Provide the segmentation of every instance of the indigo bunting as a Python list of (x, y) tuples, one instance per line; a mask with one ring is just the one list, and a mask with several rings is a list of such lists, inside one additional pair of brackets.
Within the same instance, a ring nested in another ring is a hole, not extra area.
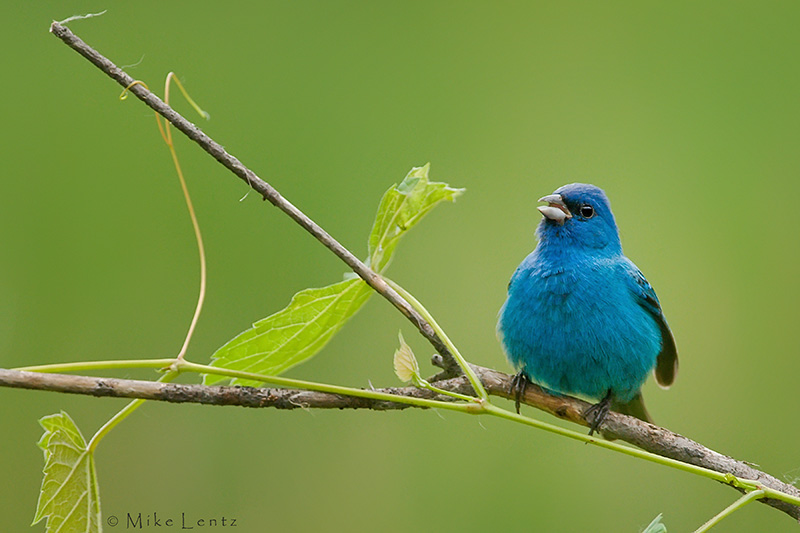
[(653, 369), (659, 385), (666, 388), (673, 383), (678, 367), (676, 346), (655, 292), (637, 267), (623, 254), (618, 231), (608, 200), (603, 190), (592, 185), (575, 183), (564, 186), (538, 200), (547, 204), (538, 208), (543, 217), (536, 231), (538, 246), (517, 268), (508, 286), (508, 297), (499, 314), (498, 335), (509, 360), (519, 372), (514, 381), (517, 397), (517, 409), (526, 384), (531, 380), (556, 393), (581, 396), (597, 402), (584, 413), (592, 433), (599, 428), (609, 409), (652, 422), (644, 405), (640, 389)]

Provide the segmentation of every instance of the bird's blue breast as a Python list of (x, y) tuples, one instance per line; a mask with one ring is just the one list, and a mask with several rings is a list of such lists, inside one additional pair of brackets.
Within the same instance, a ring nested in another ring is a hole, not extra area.
[(629, 264), (622, 254), (603, 257), (577, 255), (568, 257), (546, 256), (541, 247), (528, 256), (518, 268), (510, 282), (508, 298), (500, 313), (498, 331), (509, 360), (533, 380), (557, 392), (600, 399), (610, 390), (619, 401), (628, 402), (634, 397), (655, 365), (656, 358), (661, 348), (661, 333), (655, 320), (638, 302), (627, 281)]

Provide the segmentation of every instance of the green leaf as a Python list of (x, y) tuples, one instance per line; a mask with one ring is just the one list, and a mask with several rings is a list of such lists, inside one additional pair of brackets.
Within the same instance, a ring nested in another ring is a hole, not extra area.
[(667, 533), (667, 529), (665, 525), (661, 522), (662, 514), (658, 514), (655, 518), (645, 529), (642, 533)]
[(368, 242), (368, 263), (375, 272), (383, 272), (389, 263), (400, 238), (435, 206), (443, 201), (453, 201), (465, 190), (452, 188), (445, 183), (428, 181), (428, 176), (430, 167), (429, 163), (421, 167), (414, 167), (399, 185), (392, 186), (382, 198)]
[(43, 449), (45, 462), (43, 481), (33, 525), (47, 517), (46, 532), (82, 532), (89, 533), (102, 531), (98, 486), (93, 455), (88, 449), (84, 438), (70, 417), (63, 411), (59, 414), (47, 416), (39, 420), (45, 432), (37, 445)]
[(394, 367), (397, 377), (404, 382), (410, 382), (416, 378), (419, 379), (419, 366), (411, 348), (405, 341), (401, 333), (399, 333), (399, 339), (400, 345), (394, 354)]
[[(246, 330), (219, 349), (213, 356), (212, 366), (269, 375), (277, 375), (313, 356), (329, 341), (332, 337), (365, 303), (372, 291), (359, 277), (321, 288), (306, 289), (296, 294), (286, 308), (254, 324), (253, 328)], [(204, 383), (211, 384), (224, 380), (224, 376), (205, 374)], [(234, 378), (233, 384), (256, 386), (258, 382)]]
[[(363, 305), (373, 292), (359, 277), (347, 275), (345, 281), (321, 288), (307, 289), (296, 294), (286, 308), (256, 323), (223, 346), (212, 357), (212, 366), (233, 370), (276, 376), (315, 355), (332, 337)], [(383, 195), (368, 242), (369, 256), (367, 261), (377, 272), (382, 272), (388, 264), (400, 238), (437, 204), (445, 200), (453, 201), (464, 190), (451, 188), (446, 184), (428, 181), (429, 163), (422, 167), (413, 168), (399, 185), (394, 185)], [(213, 384), (228, 379), (223, 376), (205, 374), (204, 384)], [(257, 386), (260, 382), (237, 378), (232, 380), (232, 384)]]

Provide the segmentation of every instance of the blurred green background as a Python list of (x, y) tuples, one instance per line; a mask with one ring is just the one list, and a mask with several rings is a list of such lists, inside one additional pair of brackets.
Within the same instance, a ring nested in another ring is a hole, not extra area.
[[(468, 189), (455, 205), (442, 205), (403, 241), (389, 274), (428, 306), (471, 362), (510, 371), (494, 335), (495, 321), (512, 270), (535, 245), (536, 199), (571, 181), (588, 181), (605, 188), (612, 201), (626, 251), (655, 285), (679, 346), (682, 373), (669, 393), (648, 383), (645, 397), (658, 423), (791, 481), (800, 478), (797, 325), (800, 294), (797, 201), (800, 194), (799, 7), (795, 2), (548, 3), (486, 2), (264, 2), (255, 7), (220, 2), (46, 2), (4, 8), (3, 169), (0, 198), (0, 367), (94, 359), (168, 357), (178, 351), (195, 303), (198, 273), (195, 243), (169, 156), (149, 110), (133, 99), (119, 102), (119, 87), (47, 32), (51, 20), (109, 8), (103, 17), (69, 24), (78, 35), (161, 94), (166, 73), (174, 69), (213, 119), (201, 127), (360, 256), (366, 253), (366, 239), (379, 198), (413, 166), (432, 162), (431, 178)], [(711, 481), (495, 420), (431, 412), (283, 412), (149, 403), (108, 436), (96, 453), (104, 517), (133, 513), (237, 518), (241, 531), (534, 530), (636, 532), (661, 512), (670, 531), (692, 531), (738, 496)], [(199, 362), (251, 322), (283, 307), (297, 290), (341, 280), (343, 265), (281, 213), (247, 192), (246, 186), (183, 138), (177, 143), (206, 239), (210, 278), (208, 300), (188, 357)], [(2, 471), (0, 514), (3, 531), (28, 531), (40, 484), (39, 417), (66, 409), (88, 437), (125, 402), (0, 388)], [(364, 387), (396, 385), (391, 360), (400, 328), (424, 363), (431, 349), (387, 303), (376, 297), (317, 358), (288, 372), (291, 377)], [(722, 531), (797, 531), (790, 518), (762, 505), (751, 505), (717, 527)], [(197, 122), (186, 103), (175, 97), (175, 106)], [(122, 376), (152, 379), (153, 373), (129, 371)]]

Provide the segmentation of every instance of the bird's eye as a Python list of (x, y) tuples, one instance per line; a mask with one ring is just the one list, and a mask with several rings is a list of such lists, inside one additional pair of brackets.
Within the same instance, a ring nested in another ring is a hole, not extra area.
[(580, 214), (583, 218), (588, 219), (593, 217), (595, 213), (594, 209), (591, 205), (587, 204), (582, 204), (584, 205), (581, 205), (579, 210)]

